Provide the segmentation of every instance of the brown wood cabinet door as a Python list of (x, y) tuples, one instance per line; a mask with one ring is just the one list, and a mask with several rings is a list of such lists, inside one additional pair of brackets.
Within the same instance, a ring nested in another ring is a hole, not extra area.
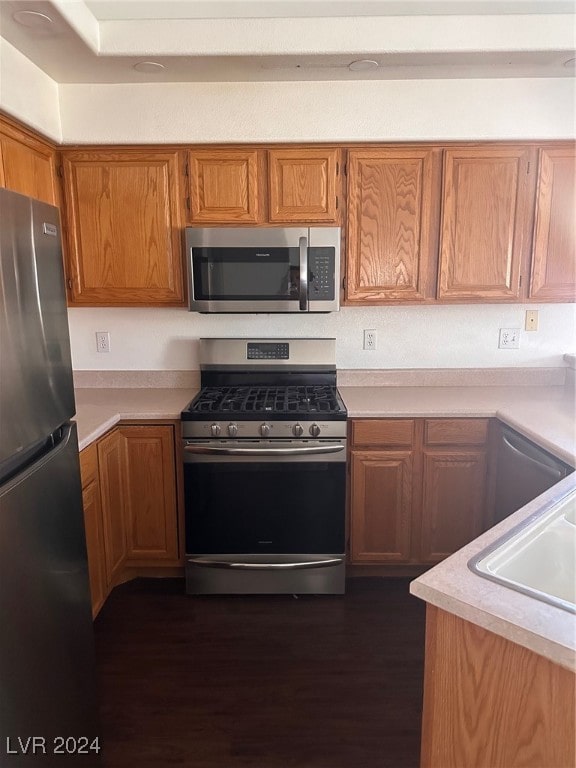
[(55, 181), (55, 172), (54, 151), (40, 142), (26, 136), (18, 137), (14, 130), (10, 134), (3, 132), (10, 129), (3, 127), (0, 136), (0, 145), (3, 173), (3, 186), (9, 189), (53, 205), (58, 204)]
[(104, 536), (102, 518), (102, 509), (100, 497), (100, 488), (97, 480), (93, 480), (82, 490), (87, 554), (93, 618), (95, 617), (103, 604), (107, 594), (106, 568), (104, 546)]
[(523, 146), (512, 146), (504, 148), (492, 147), (465, 149), (446, 149), (444, 155), (444, 185), (443, 189), (438, 297), (442, 299), (473, 300), (515, 300), (521, 297), (521, 274), (526, 260), (531, 220), (531, 197), (532, 181), (528, 174), (531, 150)]
[(194, 150), (189, 152), (190, 216), (192, 223), (259, 223), (263, 219), (261, 182), (262, 178), (261, 159), (258, 150)]
[(71, 305), (135, 306), (183, 305), (185, 296), (182, 265), (180, 172), (178, 152), (94, 151), (70, 151), (63, 154), (66, 213), (70, 245), (70, 275), (72, 279)]
[(530, 297), (544, 301), (549, 300), (576, 301), (576, 152), (573, 143), (562, 148), (544, 148), (539, 151), (538, 180), (530, 289)]
[(268, 152), (269, 186), (269, 220), (275, 223), (308, 222), (336, 222), (339, 214), (338, 205), (339, 149), (275, 149)]
[(351, 563), (400, 563), (410, 560), (412, 511), (413, 460), (411, 451), (362, 451), (352, 450), (351, 458)]
[(98, 442), (98, 459), (99, 469), (105, 556), (107, 584), (115, 585), (115, 580), (122, 570), (127, 552), (127, 543), (125, 519), (125, 492), (127, 459), (123, 435), (118, 429), (114, 429)]
[(434, 211), (433, 197), (439, 194), (438, 153), (429, 148), (413, 149), (392, 148), (376, 150), (350, 150), (348, 157), (348, 224), (346, 278), (346, 301), (372, 304), (397, 300), (417, 301), (433, 295), (435, 275), (435, 235), (437, 223)]
[(126, 444), (127, 467), (125, 491), (126, 508), (127, 557), (131, 564), (156, 565), (166, 561), (178, 562), (178, 532), (174, 430), (172, 426), (155, 425), (151, 426), (126, 426), (118, 428)]
[(484, 527), (487, 465), (485, 449), (425, 449), (423, 459), (423, 482), (420, 561), (424, 563), (437, 562), (456, 551), (479, 535)]

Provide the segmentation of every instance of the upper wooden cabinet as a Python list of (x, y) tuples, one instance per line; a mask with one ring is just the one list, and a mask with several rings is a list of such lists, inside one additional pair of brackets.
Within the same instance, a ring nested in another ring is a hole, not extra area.
[(440, 191), (439, 151), (428, 148), (398, 148), (350, 150), (348, 158), (348, 223), (345, 301), (375, 304), (394, 300), (417, 301), (433, 296), (436, 268), (436, 238), (437, 216), (435, 212)]
[(311, 222), (335, 222), (338, 217), (339, 202), (337, 184), (340, 166), (339, 149), (291, 149), (277, 150), (268, 150), (269, 176), (269, 221), (275, 223), (301, 222), (303, 218)]
[(574, 301), (576, 296), (576, 151), (573, 143), (560, 148), (540, 148), (538, 163), (538, 182), (536, 200), (530, 293), (530, 298), (543, 301), (554, 300)]
[(30, 135), (1, 118), (0, 123), (0, 184), (9, 189), (53, 205), (58, 205), (59, 201), (57, 190), (55, 166), (55, 151), (51, 146)]
[(245, 223), (256, 224), (263, 220), (263, 193), (259, 166), (262, 162), (258, 150), (193, 150), (189, 154), (190, 214), (192, 223)]
[(84, 150), (63, 152), (63, 164), (65, 199), (65, 219), (68, 229), (69, 251), (69, 278), (70, 304), (78, 306), (89, 305), (134, 306), (183, 305), (185, 300), (183, 273), (182, 221), (180, 180), (181, 168), (179, 152), (161, 151), (133, 151)]
[(533, 175), (529, 176), (529, 162), (534, 153), (530, 146), (490, 146), (465, 149), (445, 149), (444, 164), (441, 231), (439, 255), (438, 298), (473, 301), (478, 300), (517, 300), (522, 297), (521, 276), (527, 264), (532, 216)]
[(194, 224), (228, 224), (335, 223), (339, 218), (338, 197), (340, 162), (340, 150), (332, 148), (268, 149), (194, 149), (189, 152), (190, 221)]

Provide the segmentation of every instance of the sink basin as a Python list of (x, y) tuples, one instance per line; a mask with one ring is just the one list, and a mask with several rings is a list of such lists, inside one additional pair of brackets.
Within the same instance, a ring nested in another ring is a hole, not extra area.
[(576, 492), (572, 492), (543, 513), (524, 521), (469, 561), (471, 570), (481, 576), (576, 614)]

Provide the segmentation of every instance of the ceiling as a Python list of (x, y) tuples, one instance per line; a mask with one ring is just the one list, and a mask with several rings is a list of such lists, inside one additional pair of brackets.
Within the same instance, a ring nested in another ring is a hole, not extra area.
[(499, 2), (495, 0), (196, 0), (165, 0), (156, 3), (143, 0), (0, 0), (0, 35), (58, 83), (210, 82), (523, 77), (574, 77), (576, 4), (557, 0)]

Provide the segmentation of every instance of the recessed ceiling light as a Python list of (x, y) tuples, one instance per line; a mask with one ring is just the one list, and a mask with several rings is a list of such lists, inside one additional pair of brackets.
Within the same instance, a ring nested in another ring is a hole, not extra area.
[(376, 69), (379, 65), (377, 61), (368, 59), (362, 59), (351, 62), (348, 66), (349, 71), (367, 71)]
[(137, 72), (152, 73), (158, 73), (166, 67), (162, 64), (157, 62), (151, 61), (144, 61), (136, 63), (133, 67)]
[(18, 23), (24, 26), (32, 28), (38, 28), (45, 27), (53, 23), (53, 19), (47, 15), (36, 11), (19, 11), (13, 14), (13, 19)]

